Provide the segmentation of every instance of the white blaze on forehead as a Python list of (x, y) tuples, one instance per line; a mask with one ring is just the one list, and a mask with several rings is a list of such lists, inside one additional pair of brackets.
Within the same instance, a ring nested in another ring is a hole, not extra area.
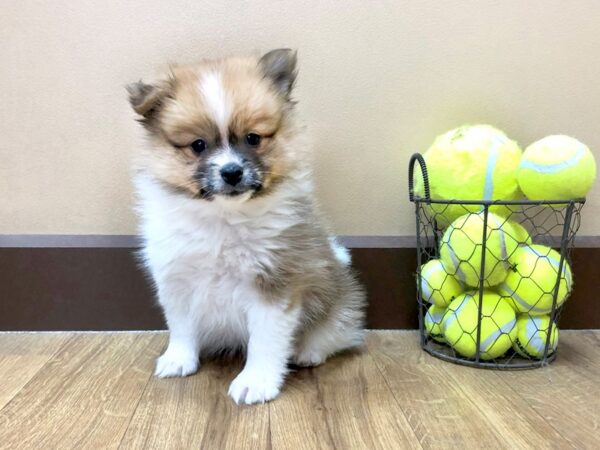
[(199, 88), (205, 102), (210, 113), (213, 117), (222, 135), (223, 140), (227, 138), (227, 131), (230, 112), (230, 103), (221, 78), (220, 74), (216, 72), (208, 72), (201, 78)]
[(229, 163), (236, 163), (242, 165), (242, 161), (238, 154), (233, 151), (229, 146), (227, 146), (217, 153), (210, 159), (210, 163), (215, 165), (220, 168)]

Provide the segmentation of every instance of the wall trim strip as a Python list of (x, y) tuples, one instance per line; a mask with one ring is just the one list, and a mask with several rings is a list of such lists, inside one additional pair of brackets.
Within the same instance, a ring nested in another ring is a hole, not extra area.
[(119, 235), (73, 234), (6, 234), (0, 236), (0, 248), (135, 248), (139, 247), (140, 243), (139, 237), (135, 235)]
[[(136, 235), (109, 235), (87, 234), (0, 234), (0, 248), (136, 248), (140, 246), (140, 238)], [(417, 245), (415, 236), (392, 236), (342, 235), (337, 237), (344, 246), (351, 248), (413, 248)], [(575, 246), (583, 248), (600, 248), (600, 236), (577, 236), (575, 240)]]
[[(149, 278), (141, 268), (136, 253), (135, 240), (124, 239), (129, 247), (34, 247), (0, 248), (0, 284), (2, 291), (0, 306), (0, 331), (101, 330), (157, 330), (165, 327), (160, 308), (156, 305), (154, 289)], [(368, 240), (357, 243), (376, 247), (351, 248), (353, 267), (368, 292), (367, 326), (376, 329), (408, 329), (417, 327), (416, 278), (416, 248), (380, 248), (381, 241)], [(572, 267), (577, 285), (561, 317), (561, 327), (579, 329), (600, 328), (600, 311), (593, 293), (597, 283), (597, 268), (600, 264), (600, 248), (574, 248)], [(52, 245), (66, 244), (73, 245), (73, 241), (53, 240)], [(98, 241), (88, 239), (84, 242), (98, 245)]]

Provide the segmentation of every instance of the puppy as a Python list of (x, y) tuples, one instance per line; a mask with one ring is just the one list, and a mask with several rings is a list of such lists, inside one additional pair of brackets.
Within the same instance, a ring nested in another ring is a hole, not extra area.
[(143, 241), (142, 257), (154, 280), (170, 333), (168, 348), (157, 361), (155, 374), (159, 377), (187, 376), (199, 370), (199, 356), (242, 350), (246, 355), (245, 367), (232, 382), (228, 393), (236, 403), (263, 403), (278, 396), (290, 362), (302, 366), (320, 365), (332, 354), (362, 344), (365, 295), (350, 271), (348, 251), (329, 238), (315, 206), (309, 152), (291, 95), (296, 75), (296, 53), (282, 48), (259, 57), (229, 58), (172, 67), (168, 76), (152, 85), (139, 82), (128, 86), (130, 102), (148, 136), (136, 163), (135, 179)]

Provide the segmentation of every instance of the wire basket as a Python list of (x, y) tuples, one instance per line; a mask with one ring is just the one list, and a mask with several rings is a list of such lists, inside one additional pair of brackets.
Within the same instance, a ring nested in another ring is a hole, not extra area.
[[(428, 353), (443, 360), (474, 367), (502, 369), (523, 369), (544, 366), (555, 359), (559, 337), (558, 326), (561, 311), (574, 285), (569, 258), (580, 223), (580, 212), (586, 199), (501, 201), (497, 200), (442, 200), (430, 198), (429, 178), (424, 158), (419, 153), (412, 155), (409, 166), (409, 197), (415, 205), (417, 258), (417, 293), (421, 347)], [(414, 175), (417, 162), (421, 173), (419, 192), (415, 192)]]

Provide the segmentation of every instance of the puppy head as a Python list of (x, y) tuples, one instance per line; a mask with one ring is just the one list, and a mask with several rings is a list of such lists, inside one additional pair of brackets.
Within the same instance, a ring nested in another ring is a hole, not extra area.
[(141, 116), (140, 120), (148, 132), (151, 145), (144, 149), (139, 162), (141, 169), (163, 183), (194, 198), (211, 200), (217, 197), (247, 200), (267, 192), (285, 177), (295, 166), (297, 157), (289, 144), (295, 134), (295, 122), (293, 116), (293, 103), (290, 98), (296, 74), (296, 53), (287, 49), (273, 50), (260, 58), (254, 57), (204, 61), (196, 65), (174, 66), (167, 78), (154, 84), (134, 83), (127, 87), (133, 109)]

